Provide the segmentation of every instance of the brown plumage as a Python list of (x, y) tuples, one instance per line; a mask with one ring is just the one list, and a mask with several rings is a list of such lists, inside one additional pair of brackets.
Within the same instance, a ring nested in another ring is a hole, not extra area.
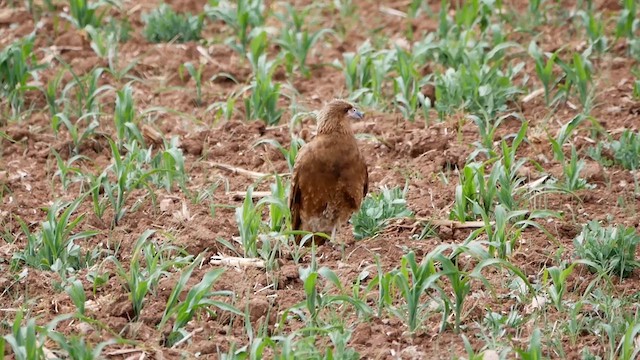
[[(363, 115), (352, 103), (337, 99), (328, 103), (318, 114), (318, 127), (316, 137), (302, 147), (296, 158), (293, 170), (289, 203), (292, 219), (292, 229), (330, 234), (333, 242), (338, 227), (347, 222), (353, 213), (358, 210), (368, 190), (368, 171), (364, 158), (360, 152), (349, 121), (362, 119)], [(316, 236), (313, 241), (317, 244), (323, 243), (325, 239)], [(296, 236), (296, 242), (300, 242), (303, 236)]]

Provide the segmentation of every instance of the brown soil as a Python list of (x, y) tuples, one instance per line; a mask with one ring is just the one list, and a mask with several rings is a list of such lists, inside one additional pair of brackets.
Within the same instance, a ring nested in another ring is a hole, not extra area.
[[(205, 64), (203, 80), (222, 72), (232, 75), (240, 84), (220, 78), (203, 83), (203, 100), (206, 105), (223, 100), (249, 82), (252, 68), (236, 53), (219, 42), (231, 31), (219, 23), (207, 25), (202, 37), (217, 40), (211, 44), (148, 44), (141, 34), (140, 14), (157, 6), (155, 1), (144, 0), (125, 4), (124, 10), (133, 24), (132, 39), (120, 47), (120, 64), (137, 61), (130, 74), (145, 80), (133, 84), (137, 108), (166, 107), (182, 113), (151, 114), (140, 122), (160, 131), (166, 140), (177, 136), (186, 155), (190, 190), (201, 190), (223, 178), (228, 181), (230, 191), (246, 191), (254, 179), (215, 168), (212, 163), (223, 163), (258, 172), (288, 172), (286, 161), (272, 148), (252, 146), (260, 139), (275, 139), (288, 147), (291, 138), (288, 127), (245, 122), (240, 100), (230, 121), (219, 120), (203, 106), (195, 106), (194, 81), (178, 77), (178, 66), (188, 61)], [(12, 255), (26, 244), (18, 219), (35, 232), (46, 217), (46, 209), (55, 199), (74, 200), (81, 188), (76, 183), (65, 192), (60, 185), (53, 149), (67, 159), (70, 155), (70, 138), (64, 130), (56, 137), (52, 132), (44, 95), (35, 91), (27, 97), (33, 111), (18, 122), (0, 120), (0, 129), (16, 142), (0, 142), (0, 179), (2, 198), (0, 224), (5, 234), (16, 235), (16, 242), (0, 241), (0, 318), (12, 322), (13, 313), (4, 311), (27, 304), (30, 316), (43, 323), (76, 309), (67, 294), (59, 289), (60, 279), (56, 273), (29, 268), (26, 276), (19, 279), (9, 270)], [(440, 123), (409, 123), (396, 113), (381, 113), (367, 108), (366, 123), (355, 124), (357, 132), (375, 135), (381, 141), (363, 140), (359, 143), (369, 165), (370, 188), (402, 186), (408, 181), (408, 205), (417, 216), (438, 219), (447, 219), (458, 177), (456, 167), (462, 167), (478, 138), (475, 126), (461, 123), (462, 115), (451, 117)], [(136, 343), (109, 347), (106, 353), (135, 348), (156, 359), (191, 358), (197, 353), (210, 359), (247, 343), (243, 319), (222, 312), (202, 313), (186, 326), (193, 336), (176, 350), (163, 347), (164, 333), (156, 329), (178, 274), (161, 281), (157, 293), (148, 297), (138, 323), (130, 322), (134, 310), (111, 261), (104, 261), (98, 269), (111, 273), (106, 283), (94, 291), (86, 277), (91, 269), (80, 270), (75, 276), (85, 285), (88, 302), (86, 315), (98, 321), (102, 327), (64, 320), (57, 329), (66, 334), (83, 334), (92, 343), (118, 335)], [(157, 191), (158, 201), (165, 205), (161, 211), (147, 200), (134, 212), (129, 212), (113, 230), (94, 216), (90, 201), (85, 201), (78, 210), (88, 216), (79, 229), (100, 231), (99, 235), (82, 242), (83, 249), (100, 249), (108, 252), (119, 246), (117, 257), (127, 268), (136, 239), (148, 228), (169, 232), (174, 240), (157, 232), (153, 238), (160, 242), (172, 241), (191, 255), (234, 255), (216, 239), (231, 240), (238, 232), (233, 209), (242, 203), (225, 193), (223, 184), (215, 191), (212, 203), (219, 205), (212, 217), (208, 202), (194, 204), (180, 192)], [(632, 174), (618, 167), (606, 168), (588, 160), (585, 178), (597, 188), (579, 193), (580, 200), (564, 195), (546, 195), (539, 200), (543, 207), (564, 213), (564, 217), (544, 224), (555, 238), (552, 242), (541, 231), (526, 230), (511, 261), (531, 279), (539, 282), (544, 268), (555, 264), (559, 243), (566, 248), (561, 258), (570, 259), (573, 239), (583, 223), (595, 219), (639, 227), (640, 217), (633, 209), (638, 203)], [(419, 259), (439, 244), (460, 243), (471, 230), (440, 228), (437, 236), (415, 241), (411, 237), (422, 232), (422, 224), (403, 221), (395, 223), (377, 238), (355, 242), (349, 225), (341, 229), (338, 241), (346, 243), (345, 260), (331, 243), (318, 249), (320, 265), (332, 268), (345, 284), (351, 284), (364, 268), (375, 274), (375, 254), (379, 254), (383, 270), (394, 269), (407, 250), (415, 250)], [(346, 94), (342, 72), (331, 67), (318, 65), (342, 58), (342, 52), (355, 50), (369, 35), (374, 26), (390, 38), (402, 38), (407, 25), (404, 19), (381, 12), (376, 1), (357, 0), (356, 22), (348, 26), (346, 37), (320, 43), (308, 60), (314, 69), (311, 78), (294, 78), (291, 83), (299, 93), (297, 104), (308, 111), (318, 109), (326, 100)], [(406, 335), (407, 327), (395, 318), (376, 318), (358, 325), (351, 309), (340, 309), (354, 330), (349, 344), (365, 358), (444, 359), (466, 355), (461, 337), (450, 330), (439, 333), (437, 316), (429, 320), (424, 330), (413, 336)], [(253, 329), (266, 322), (271, 333), (285, 310), (306, 299), (297, 267), (309, 265), (308, 255), (300, 266), (285, 256), (274, 271), (228, 268), (213, 290), (229, 290), (236, 294), (235, 305), (242, 310), (248, 305)], [(631, 95), (633, 61), (620, 55), (614, 51), (595, 64), (600, 74), (597, 106), (592, 114), (606, 130), (616, 133), (621, 128), (639, 129), (638, 103)], [(51, 16), (42, 16), (35, 47), (55, 50), (79, 77), (106, 63), (92, 52), (87, 36)], [(537, 161), (551, 174), (562, 173), (546, 138), (578, 112), (567, 104), (550, 118), (541, 96), (528, 104), (520, 104), (523, 117), (529, 120), (529, 142), (522, 145), (518, 155)], [(474, 295), (465, 307), (464, 332), (476, 349), (484, 344), (474, 333), (487, 311), (507, 313), (516, 303), (505, 284), (505, 272), (491, 271), (486, 274), (496, 289), (495, 297), (474, 283)], [(34, 19), (24, 8), (0, 5), (0, 47), (34, 30)], [(91, 160), (78, 163), (85, 172), (98, 173), (111, 162), (108, 144), (100, 136), (86, 142), (79, 151)], [(540, 26), (540, 46), (548, 51), (577, 40), (563, 27)], [(589, 334), (573, 346), (564, 338), (566, 358), (577, 359), (584, 346), (605, 357), (600, 340)], [(578, 298), (593, 276), (582, 268), (569, 280), (567, 299)], [(640, 291), (638, 272), (616, 287), (621, 295)], [(199, 12), (207, 1), (169, 1), (176, 10)], [(533, 320), (525, 324), (511, 343), (525, 348), (534, 325)], [(413, 23), (416, 35), (437, 29), (437, 22), (423, 18)], [(213, 267), (206, 262), (193, 273), (187, 288), (195, 284)], [(52, 67), (40, 72), (43, 85), (63, 68), (55, 59)], [(293, 132), (306, 136), (314, 131), (315, 124), (309, 117)], [(104, 113), (112, 114), (114, 94), (108, 91), (102, 99)], [(617, 12), (617, 1), (596, 1), (602, 11)], [(103, 74), (101, 81), (119, 88), (127, 82)], [(102, 117), (101, 132), (114, 133), (110, 115)], [(500, 129), (502, 135), (518, 131), (519, 122), (508, 122)], [(577, 146), (589, 147), (586, 128), (574, 139)], [(528, 163), (525, 174), (533, 181), (543, 175)], [(530, 34), (513, 34), (521, 44), (529, 44)], [(526, 1), (516, 1), (512, 8), (526, 11)], [(285, 331), (299, 328), (301, 323), (290, 321)], [(288, 124), (292, 113), (286, 111), (281, 123)], [(338, 20), (328, 16), (324, 26), (331, 26)], [(131, 196), (129, 205), (142, 196), (142, 191)], [(619, 207), (619, 199), (624, 199), (631, 207)], [(534, 79), (533, 63), (525, 67)], [(268, 182), (262, 182), (257, 189), (268, 190)], [(435, 12), (441, 1), (430, 1)], [(387, 7), (401, 7), (397, 2), (387, 2)], [(67, 73), (61, 83), (72, 80)], [(120, 358), (141, 353), (123, 353)], [(183, 205), (190, 216), (184, 219)], [(47, 52), (37, 52), (41, 60)]]

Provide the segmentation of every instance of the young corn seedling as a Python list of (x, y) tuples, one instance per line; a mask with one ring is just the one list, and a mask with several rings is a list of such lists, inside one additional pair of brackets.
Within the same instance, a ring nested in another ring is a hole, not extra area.
[[(557, 57), (557, 53), (549, 54), (543, 54), (537, 46), (534, 40), (529, 44), (529, 53), (534, 60), (536, 73), (539, 79), (543, 83), (545, 104), (548, 106), (552, 104), (551, 94), (560, 79), (554, 75), (553, 70)], [(557, 99), (556, 97), (553, 101), (554, 103)]]
[(592, 65), (588, 58), (590, 54), (590, 49), (588, 49), (582, 54), (574, 53), (572, 64), (568, 64), (558, 59), (557, 62), (563, 70), (566, 76), (565, 81), (564, 90), (568, 96), (572, 86), (576, 86), (578, 93), (578, 97), (583, 108), (582, 114), (589, 114), (592, 108), (594, 96), (594, 89), (591, 87), (592, 83)]
[(82, 155), (76, 155), (70, 158), (66, 161), (62, 159), (58, 152), (53, 149), (51, 149), (56, 159), (57, 165), (57, 169), (54, 175), (59, 177), (61, 185), (65, 192), (66, 192), (70, 184), (74, 182), (84, 182), (85, 180), (84, 174), (83, 174), (81, 169), (72, 165), (77, 161), (84, 160), (89, 160), (88, 158)]
[(105, 347), (117, 343), (114, 339), (101, 342), (94, 346), (85, 342), (85, 336), (76, 336), (72, 335), (69, 339), (62, 334), (56, 331), (49, 331), (47, 336), (51, 339), (67, 354), (70, 359), (81, 359), (86, 360), (99, 359), (103, 358), (102, 353)]
[(271, 195), (263, 198), (255, 206), (260, 209), (264, 206), (268, 206), (269, 214), (269, 230), (276, 233), (280, 232), (286, 228), (287, 222), (290, 222), (290, 216), (287, 200), (287, 188), (282, 178), (278, 175), (275, 176), (275, 182), (270, 185)]
[(134, 140), (143, 145), (145, 144), (144, 139), (140, 131), (135, 122), (136, 118), (136, 111), (134, 103), (134, 99), (132, 93), (132, 88), (127, 84), (123, 89), (117, 92), (114, 113), (114, 121), (117, 137), (118, 148), (122, 149), (125, 143), (130, 143)]
[(528, 347), (527, 349), (516, 349), (516, 352), (522, 360), (540, 360), (544, 359), (542, 354), (541, 337), (541, 332), (539, 328), (536, 328), (531, 336)]
[[(24, 312), (21, 310), (17, 312), (10, 332), (2, 337), (9, 345), (13, 351), (14, 357), (17, 360), (47, 359), (44, 352), (44, 347), (46, 339), (46, 332), (36, 324), (36, 320), (32, 318), (27, 319), (24, 326), (21, 325), (24, 318)], [(0, 357), (5, 357), (4, 349)]]
[(202, 98), (202, 73), (204, 66), (203, 64), (200, 64), (197, 70), (194, 65), (190, 62), (186, 62), (180, 66), (178, 70), (180, 78), (184, 80), (184, 73), (185, 69), (189, 73), (190, 77), (194, 80), (196, 88), (196, 105), (199, 106), (203, 105)]
[(571, 146), (571, 158), (567, 161), (563, 152), (561, 143), (557, 139), (549, 138), (552, 145), (553, 153), (562, 166), (563, 170), (564, 181), (556, 185), (558, 188), (571, 193), (588, 187), (586, 180), (580, 177), (580, 173), (584, 168), (585, 164), (583, 159), (579, 159), (574, 145)]
[(59, 111), (59, 106), (62, 102), (62, 100), (58, 98), (58, 89), (60, 85), (62, 78), (64, 74), (64, 70), (61, 70), (54, 76), (48, 80), (46, 87), (44, 87), (42, 91), (43, 91), (46, 99), (49, 110), (50, 116), (55, 116)]
[(295, 160), (299, 150), (304, 144), (304, 140), (296, 137), (292, 137), (289, 148), (283, 147), (277, 140), (271, 139), (261, 139), (252, 146), (256, 147), (260, 145), (269, 145), (275, 148), (281, 152), (287, 162), (290, 172), (292, 172)]
[(167, 301), (163, 315), (158, 327), (161, 330), (169, 320), (175, 316), (175, 318), (172, 330), (164, 340), (165, 347), (171, 347), (185, 338), (188, 334), (184, 328), (192, 319), (196, 314), (198, 310), (213, 306), (221, 310), (230, 312), (237, 315), (242, 315), (244, 314), (231, 305), (221, 301), (211, 299), (212, 297), (221, 296), (234, 297), (234, 293), (230, 291), (210, 291), (211, 288), (224, 272), (224, 269), (215, 269), (207, 272), (199, 283), (191, 287), (183, 301), (179, 301), (179, 296), (185, 288), (188, 281), (195, 267), (202, 262), (202, 257), (198, 256), (182, 273)]
[(507, 211), (503, 205), (497, 204), (493, 213), (494, 223), (491, 222), (492, 218), (479, 206), (476, 206), (475, 212), (481, 215), (485, 226), (476, 230), (470, 235), (469, 239), (475, 239), (481, 234), (486, 234), (488, 247), (488, 253), (493, 257), (505, 259), (512, 255), (515, 250), (521, 235), (522, 231), (528, 227), (534, 227), (544, 232), (549, 235), (535, 220), (538, 219), (556, 215), (547, 211), (535, 210), (530, 212), (526, 210)]
[(62, 13), (61, 16), (66, 19), (76, 27), (82, 29), (88, 26), (92, 26), (95, 28), (100, 28), (105, 11), (99, 12), (99, 8), (103, 5), (102, 1), (95, 2), (90, 0), (69, 0), (69, 6), (70, 14)]
[(117, 33), (108, 31), (106, 29), (96, 28), (90, 25), (85, 28), (91, 40), (90, 46), (97, 56), (103, 59), (110, 59), (110, 54), (117, 52), (117, 48), (119, 41)]
[[(75, 96), (75, 116), (80, 118), (89, 113), (93, 114), (93, 116), (97, 118), (100, 111), (100, 105), (99, 101), (101, 94), (109, 90), (113, 90), (113, 86), (107, 85), (99, 86), (100, 80), (105, 68), (97, 68), (85, 76), (79, 77), (69, 65), (65, 64), (66, 69), (70, 72), (73, 77), (73, 81), (70, 81), (63, 89), (61, 95), (61, 99), (67, 99), (71, 97), (71, 90)], [(67, 107), (71, 107), (71, 103), (66, 103), (64, 112), (68, 113)]]
[(640, 240), (640, 236), (633, 227), (627, 227), (620, 225), (613, 227), (603, 227), (596, 221), (591, 221), (584, 226), (582, 231), (574, 240), (575, 252), (578, 258), (584, 260), (592, 272), (603, 272), (606, 274), (614, 274), (622, 278), (630, 275), (634, 269), (640, 267), (640, 263), (635, 259), (636, 248)]
[[(40, 67), (37, 62), (33, 49), (35, 40), (35, 32), (25, 37), (10, 44), (0, 51), (0, 93), (7, 102), (12, 111), (14, 116), (19, 114), (24, 104), (24, 96), (27, 91), (36, 89), (37, 88), (28, 84), (31, 79), (37, 79), (37, 71)], [(0, 104), (4, 103), (6, 101), (1, 101)]]
[(356, 100), (364, 106), (375, 105), (382, 103), (384, 98), (383, 89), (385, 78), (392, 68), (395, 60), (395, 53), (391, 51), (382, 51), (376, 52), (368, 40), (358, 48), (357, 53), (352, 53), (348, 52), (343, 54), (343, 62), (335, 61), (334, 65), (342, 70), (345, 76), (346, 86), (352, 100)]
[[(304, 308), (308, 311), (308, 315), (301, 312), (298, 313), (303, 319), (309, 329), (308, 334), (313, 335), (322, 327), (321, 314), (323, 310), (332, 308), (341, 304), (350, 305), (352, 306), (343, 310), (350, 312), (354, 311), (358, 316), (368, 318), (372, 312), (365, 301), (353, 298), (345, 294), (344, 288), (337, 275), (330, 269), (326, 267), (318, 268), (316, 260), (315, 252), (312, 252), (310, 266), (299, 269), (300, 278), (302, 281), (305, 294), (305, 300), (292, 308), (296, 310)], [(330, 284), (340, 293), (335, 295), (328, 293), (326, 288), (322, 291), (318, 290), (320, 279), (324, 279), (326, 283)]]
[(161, 151), (150, 161), (152, 169), (157, 172), (150, 176), (151, 180), (156, 184), (162, 186), (169, 192), (173, 191), (174, 184), (178, 184), (179, 188), (188, 196), (190, 195), (187, 185), (188, 177), (185, 168), (185, 160), (183, 152), (179, 146), (177, 137), (172, 137), (171, 141), (164, 144), (164, 150)]
[(280, 83), (273, 83), (272, 76), (276, 68), (276, 62), (267, 60), (266, 53), (259, 58), (257, 65), (258, 67), (255, 76), (250, 85), (244, 88), (243, 92), (249, 91), (252, 93), (244, 99), (245, 111), (247, 120), (262, 120), (268, 125), (277, 125), (284, 111), (278, 108), (278, 102), (280, 95)]
[[(180, 257), (174, 260), (168, 259), (177, 248), (170, 246), (160, 246), (149, 238), (156, 232), (152, 230), (146, 230), (138, 239), (134, 247), (129, 269), (127, 272), (120, 262), (112, 255), (109, 259), (115, 264), (117, 273), (124, 281), (124, 285), (129, 292), (133, 310), (133, 320), (136, 321), (139, 317), (144, 305), (147, 294), (151, 293), (155, 294), (159, 281), (162, 276), (168, 276), (168, 270), (174, 266), (185, 264), (190, 257)], [(143, 260), (146, 266), (142, 266)]]
[(435, 79), (435, 86), (437, 102), (435, 106), (440, 118), (463, 108), (473, 114), (477, 114), (484, 110), (492, 117), (501, 112), (508, 111), (508, 102), (523, 91), (513, 84), (513, 79), (524, 68), (524, 62), (519, 63), (512, 67), (508, 66), (506, 70), (501, 70), (503, 53), (507, 48), (520, 46), (512, 43), (502, 43), (493, 48), (483, 59), (470, 57), (465, 66), (460, 66), (456, 69), (450, 68), (446, 70), (444, 74), (438, 74)]
[[(397, 306), (392, 306), (390, 298), (386, 299), (388, 310), (406, 324), (411, 333), (416, 332), (429, 315), (430, 308), (435, 304), (443, 313), (441, 330), (443, 330), (447, 318), (450, 313), (450, 301), (446, 294), (438, 286), (437, 281), (442, 274), (438, 272), (434, 264), (436, 255), (441, 250), (437, 248), (425, 256), (419, 265), (416, 261), (415, 253), (412, 251), (402, 257), (400, 268), (392, 271), (389, 286), (384, 292), (389, 295), (391, 292), (398, 291), (402, 302)], [(434, 290), (440, 295), (440, 299), (429, 294), (429, 290)], [(428, 294), (429, 301), (424, 301), (423, 295)]]
[(65, 205), (55, 201), (47, 213), (47, 220), (42, 223), (40, 233), (32, 234), (24, 222), (19, 221), (23, 232), (27, 238), (27, 244), (24, 251), (14, 253), (14, 260), (35, 268), (57, 272), (63, 275), (70, 269), (75, 270), (91, 265), (98, 255), (97, 250), (92, 253), (86, 252), (83, 256), (81, 247), (74, 242), (97, 235), (100, 232), (91, 230), (73, 233), (84, 218), (83, 214), (72, 220), (71, 216), (77, 209), (84, 198), (84, 195), (72, 202)]
[(541, 23), (541, 19), (546, 20), (546, 13), (543, 8), (541, 12), (541, 7), (545, 0), (530, 0), (529, 3), (529, 12), (533, 17), (532, 22), (533, 26), (537, 26)]
[(398, 187), (390, 189), (384, 186), (378, 194), (368, 194), (359, 210), (352, 216), (351, 221), (353, 225), (353, 232), (356, 239), (359, 240), (375, 236), (384, 229), (391, 220), (398, 218), (410, 217), (414, 214), (407, 207), (405, 199), (407, 188), (403, 189)]
[(242, 55), (246, 54), (247, 47), (251, 39), (252, 33), (251, 29), (255, 29), (263, 26), (265, 21), (265, 5), (263, 0), (239, 0), (234, 2), (226, 0), (209, 0), (209, 4), (205, 6), (206, 15), (214, 20), (221, 20), (233, 29), (233, 33), (236, 34), (237, 40), (233, 37), (227, 38), (226, 43)]
[[(51, 125), (56, 136), (58, 135), (60, 124), (64, 124), (71, 139), (73, 144), (72, 153), (76, 155), (80, 153), (80, 147), (82, 143), (91, 138), (96, 134), (96, 130), (99, 126), (99, 123), (96, 117), (97, 114), (93, 113), (88, 113), (80, 117), (74, 124), (65, 113), (58, 113), (51, 119)], [(79, 129), (81, 123), (87, 121), (90, 123), (82, 130)]]
[[(542, 284), (547, 284), (548, 288), (547, 291), (556, 309), (560, 312), (564, 311), (564, 307), (562, 299), (565, 291), (566, 291), (566, 281), (573, 271), (576, 264), (575, 263), (567, 266), (564, 263), (560, 266), (554, 266), (545, 269), (542, 280)], [(549, 278), (551, 278), (552, 284), (548, 283)]]
[(261, 213), (254, 204), (252, 199), (253, 187), (249, 187), (242, 206), (237, 208), (236, 209), (235, 216), (239, 229), (240, 237), (243, 247), (244, 257), (256, 257), (258, 253), (257, 244), (258, 235), (260, 231), (262, 218)]
[[(113, 209), (114, 215), (110, 226), (115, 227), (127, 212), (126, 202), (131, 191), (145, 186), (155, 205), (155, 194), (149, 183), (149, 178), (156, 170), (148, 170), (143, 169), (137, 159), (140, 155), (141, 150), (139, 149), (136, 141), (134, 141), (128, 146), (126, 155), (123, 157), (114, 141), (108, 138), (111, 151), (113, 163), (96, 179), (102, 187), (107, 198)], [(95, 193), (100, 191), (94, 187), (91, 192), (94, 199), (94, 210), (96, 207), (96, 197)], [(108, 176), (109, 173), (113, 173), (115, 179), (115, 183), (111, 183)], [(100, 199), (97, 204), (100, 205)]]
[(142, 14), (142, 20), (146, 23), (143, 31), (143, 35), (149, 42), (156, 43), (175, 41), (182, 43), (201, 39), (201, 32), (205, 15), (193, 16), (189, 13), (183, 14), (176, 13), (168, 4), (162, 4), (157, 8), (147, 14)]
[(428, 113), (430, 106), (421, 90), (427, 81), (423, 79), (419, 81), (415, 80), (420, 77), (416, 69), (415, 63), (416, 59), (410, 54), (396, 46), (396, 56), (395, 69), (398, 75), (393, 80), (395, 97), (394, 102), (406, 119), (413, 122), (419, 107), (422, 109), (422, 114), (425, 120), (428, 121)]
[(323, 29), (316, 32), (309, 33), (308, 31), (294, 28), (286, 28), (281, 31), (280, 37), (276, 42), (284, 51), (285, 66), (289, 75), (292, 75), (295, 69), (300, 70), (305, 78), (309, 78), (311, 73), (307, 66), (307, 58), (309, 53), (316, 43), (324, 36), (330, 34), (335, 34), (332, 29)]
[(633, 320), (627, 320), (626, 329), (624, 335), (617, 346), (617, 350), (620, 355), (619, 355), (618, 359), (623, 360), (628, 360), (637, 359), (640, 354), (640, 345), (639, 347), (636, 341), (640, 333), (640, 324), (636, 316)]
[(637, 17), (637, 2), (634, 0), (622, 0), (621, 2), (622, 8), (618, 17), (616, 28), (616, 37), (621, 38), (625, 38), (629, 41), (635, 37), (635, 32), (640, 26), (640, 21)]
[(75, 280), (67, 286), (65, 290), (69, 296), (76, 307), (79, 314), (83, 316), (85, 315), (85, 309), (86, 297), (82, 283), (80, 280)]
[(589, 45), (595, 50), (599, 53), (604, 53), (607, 48), (607, 38), (605, 32), (604, 24), (601, 18), (594, 15), (594, 12), (586, 12), (582, 11), (578, 13), (582, 20), (584, 25), (589, 39)]

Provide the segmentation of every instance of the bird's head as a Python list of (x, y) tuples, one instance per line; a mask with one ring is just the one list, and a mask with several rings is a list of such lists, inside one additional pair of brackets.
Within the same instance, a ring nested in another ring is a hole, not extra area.
[(318, 114), (318, 133), (351, 132), (351, 127), (348, 120), (362, 120), (364, 116), (355, 105), (345, 100), (339, 99), (334, 99), (324, 106), (324, 107)]

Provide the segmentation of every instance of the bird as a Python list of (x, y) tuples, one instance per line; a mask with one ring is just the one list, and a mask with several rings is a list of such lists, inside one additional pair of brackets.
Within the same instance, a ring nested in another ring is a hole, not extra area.
[[(368, 170), (366, 162), (358, 147), (350, 122), (364, 119), (364, 114), (351, 102), (341, 99), (332, 99), (317, 113), (317, 135), (301, 148), (296, 157), (292, 173), (289, 202), (292, 230), (298, 230), (331, 234), (331, 243), (335, 242), (338, 227), (346, 223), (354, 212), (358, 211), (362, 202), (368, 191)], [(312, 241), (305, 244), (322, 245), (325, 241), (325, 237), (313, 236)], [(303, 235), (296, 235), (295, 240), (299, 245), (302, 240)]]

